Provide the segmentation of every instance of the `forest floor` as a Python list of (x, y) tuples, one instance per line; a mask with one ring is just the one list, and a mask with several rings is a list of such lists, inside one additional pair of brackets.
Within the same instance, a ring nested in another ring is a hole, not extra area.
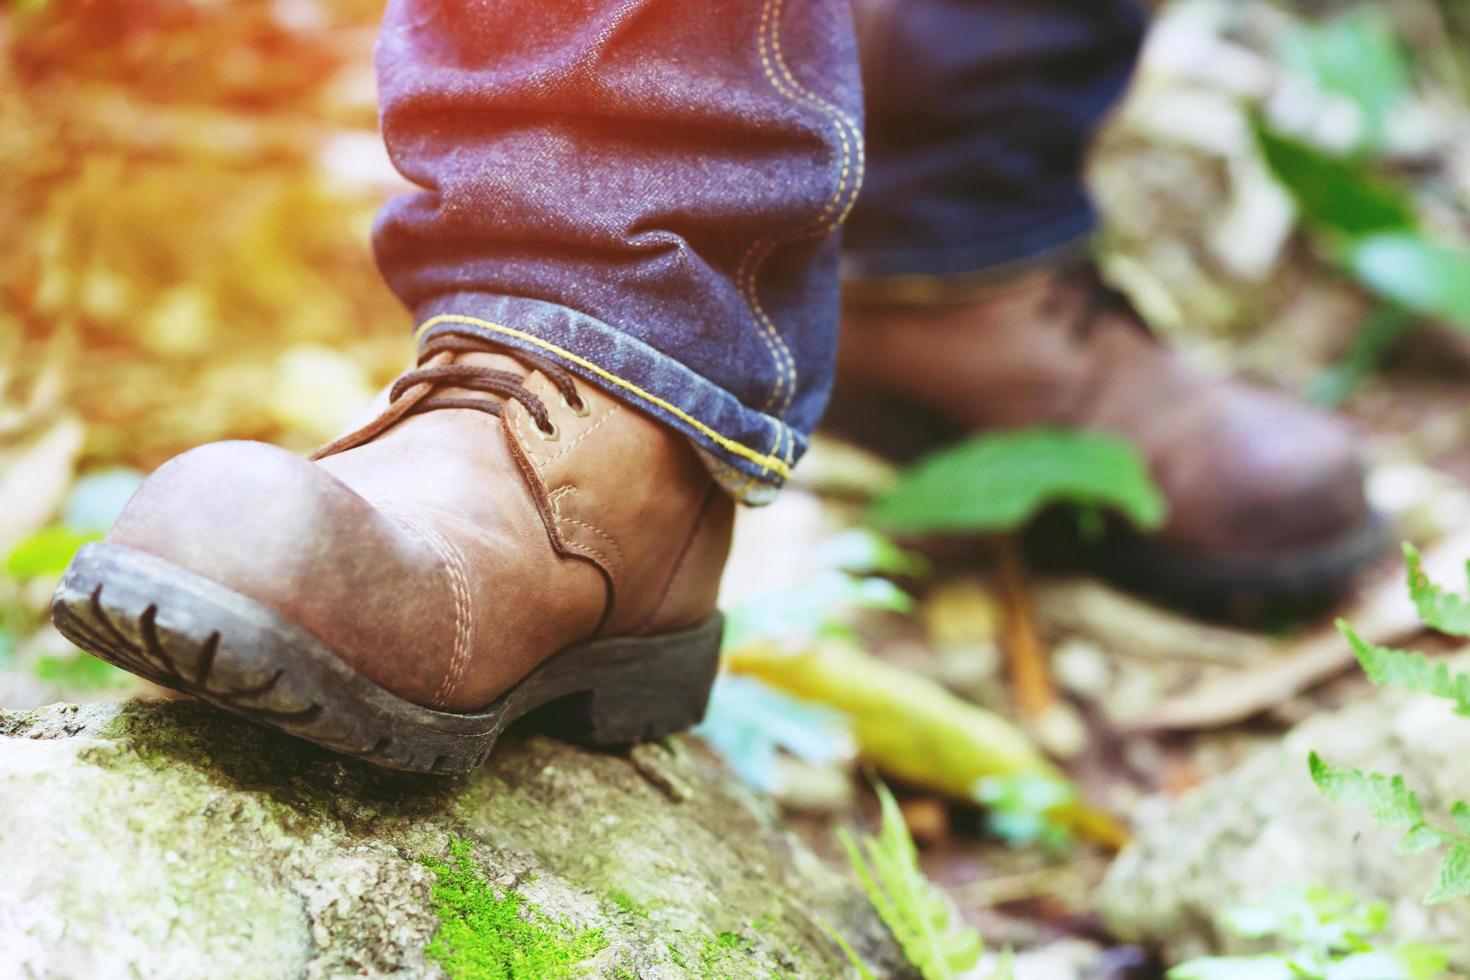
[[(177, 451), (214, 438), (262, 438), (301, 450), (321, 443), (408, 359), (405, 319), (372, 270), (365, 237), (374, 207), (399, 186), (373, 134), (369, 51), (374, 3), (295, 4), (301, 23), (286, 31), (267, 13), (200, 9), (181, 21), (130, 19), (118, 45), (60, 19), (0, 34), (0, 117), (15, 121), (0, 137), (0, 163), (17, 177), (0, 195), (0, 239), (37, 241), (35, 253), (0, 255), (0, 555), (51, 531), (53, 549), (104, 521), (141, 475)], [(1328, 144), (1350, 145), (1374, 126), (1373, 166), (1409, 187), (1429, 226), (1447, 240), (1470, 240), (1470, 89), (1465, 88), (1464, 31), (1432, 0), (1403, 0), (1389, 16), (1343, 5), (1319, 23), (1264, 0), (1182, 0), (1164, 5), (1133, 93), (1099, 146), (1091, 177), (1107, 222), (1102, 264), (1164, 337), (1211, 367), (1250, 376), (1335, 407), (1357, 423), (1369, 441), (1369, 495), (1393, 533), (1455, 569), (1470, 550), (1470, 336), (1430, 317), (1376, 351), (1360, 339), (1384, 303), (1335, 264), (1263, 162), (1247, 122), (1257, 107)], [(1123, 591), (1039, 552), (1021, 582), (1005, 581), (991, 545), (959, 539), (925, 551), (930, 570), (900, 581), (916, 602), (909, 613), (862, 611), (851, 619), (867, 651), (995, 713), (1018, 719), (1006, 658), (1031, 622), (1060, 691), (1046, 716), (1019, 722), (1096, 804), (1126, 820), (1149, 795), (1176, 797), (1226, 771), (1306, 718), (1363, 698), (1370, 689), (1331, 623), (1339, 615), (1384, 637), (1449, 651), (1451, 643), (1418, 635), (1394, 552), (1333, 609), (1285, 610), (1247, 627), (1199, 619)], [(1157, 976), (1157, 965), (1109, 937), (1095, 902), (1112, 850), (1076, 839), (1037, 845), (966, 800), (894, 780), (925, 868), (992, 946), (1027, 952), (1020, 975), (1049, 979)], [(723, 600), (732, 607), (803, 589), (830, 567), (830, 542), (863, 523), (866, 501), (895, 478), (891, 465), (821, 437), (790, 488), (771, 507), (742, 512)], [(0, 579), (0, 708), (160, 694), (75, 652), (43, 620), (52, 578), (15, 572)], [(835, 828), (872, 825), (878, 808), (859, 757), (842, 753), (823, 763), (788, 759), (756, 774), (817, 853), (845, 865)], [(1388, 119), (1375, 119), (1332, 68), (1334, 43), (1358, 53), (1369, 76), (1385, 40), (1413, 62), (1369, 79), (1404, 89)], [(144, 68), (151, 45), (187, 36), (176, 71), (194, 66), (199, 83), (185, 98)]]

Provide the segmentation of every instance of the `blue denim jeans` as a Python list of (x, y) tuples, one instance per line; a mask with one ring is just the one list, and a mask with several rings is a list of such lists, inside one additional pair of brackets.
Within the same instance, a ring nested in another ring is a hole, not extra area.
[(1146, 22), (1139, 0), (858, 0), (863, 11), (863, 78), (866, 90), (868, 172), (863, 195), (845, 228), (844, 273), (856, 276), (971, 274), (1052, 252), (1090, 234), (1097, 219), (1083, 180), (1084, 157), (1096, 128), (1122, 94), (1132, 74)]
[[(866, 174), (874, 179), (852, 255), (870, 256), (875, 270), (946, 272), (1020, 257), (1045, 238), (1038, 226), (1064, 223), (1074, 237), (1092, 220), (1077, 182), (1077, 155), (1096, 119), (1114, 97), (1133, 55), (1113, 17), (1086, 13), (1116, 2), (905, 2), (922, 28), (894, 31), (889, 59), (918, 57), (926, 71), (896, 71), (876, 95), (874, 145), (884, 151), (870, 165), (864, 154), (859, 58), (846, 0), (389, 0), (377, 54), (383, 134), (395, 166), (422, 190), (389, 203), (374, 230), (375, 253), (389, 285), (414, 314), (420, 338), (448, 329), (470, 329), (507, 346), (538, 351), (682, 432), (699, 448), (724, 487), (749, 503), (768, 500), (802, 454), (830, 392), (838, 319), (838, 228), (853, 209)], [(914, 118), (967, 130), (943, 145), (905, 134), (911, 100)], [(970, 180), (938, 166), (950, 150)], [(1074, 194), (1059, 214), (1055, 188), (1066, 184)], [(981, 95), (982, 77), (999, 81), (998, 95)], [(1007, 98), (1022, 99), (1025, 111), (1006, 110)], [(1010, 126), (1003, 135), (973, 127)], [(1069, 69), (1074, 56), (1094, 67)]]

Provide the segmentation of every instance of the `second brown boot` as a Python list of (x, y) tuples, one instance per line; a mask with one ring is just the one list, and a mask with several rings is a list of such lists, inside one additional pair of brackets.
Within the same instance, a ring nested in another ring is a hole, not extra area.
[[(1157, 342), (1124, 298), (1103, 286), (1091, 267), (1046, 268), (957, 294), (953, 287), (927, 297), (858, 288), (844, 313), (834, 411), (842, 434), (868, 441), (905, 412), (932, 432), (935, 424), (950, 436), (1007, 428), (1053, 426), (1110, 432), (1129, 440), (1142, 452), (1170, 508), (1166, 527), (1146, 539), (1115, 528), (1102, 554), (1109, 570), (1132, 585), (1183, 600), (1208, 603), (1235, 598), (1313, 598), (1340, 590), (1381, 550), (1382, 534), (1364, 498), (1364, 472), (1358, 441), (1345, 422), (1266, 389), (1208, 375)], [(915, 427), (907, 426), (901, 437), (915, 443)]]
[(222, 442), (190, 451), (159, 468), (140, 488), (105, 541), (84, 547), (65, 575), (53, 603), (55, 625), (74, 643), (129, 671), (337, 751), (401, 769), (454, 773), (476, 766), (508, 723), (542, 705), (557, 731), (602, 745), (626, 744), (682, 729), (700, 720), (716, 668), (722, 628), (714, 598), (729, 544), (734, 503), (715, 485), (686, 439), (543, 358), (494, 346), (473, 334), (443, 333), (427, 341), (418, 368), (401, 377), (367, 412), (361, 426), (308, 461), (271, 445)]

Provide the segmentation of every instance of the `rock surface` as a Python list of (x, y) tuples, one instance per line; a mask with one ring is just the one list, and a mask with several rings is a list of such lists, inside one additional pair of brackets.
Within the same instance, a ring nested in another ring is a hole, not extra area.
[(1330, 762), (1402, 775), (1420, 795), (1430, 819), (1448, 827), (1449, 804), (1470, 795), (1470, 720), (1454, 715), (1445, 702), (1386, 691), (1374, 699), (1304, 722), (1279, 743), (1175, 801), (1150, 800), (1137, 816), (1135, 841), (1116, 859), (1103, 886), (1102, 902), (1108, 922), (1122, 938), (1161, 947), (1171, 963), (1210, 951), (1245, 952), (1259, 947), (1228, 934), (1221, 926), (1221, 914), (1234, 907), (1260, 904), (1278, 890), (1320, 885), (1390, 906), (1391, 932), (1396, 939), (1462, 944), (1470, 929), (1470, 900), (1426, 908), (1420, 901), (1433, 883), (1438, 861), (1435, 854), (1406, 857), (1393, 851), (1401, 832), (1373, 825), (1365, 811), (1334, 805), (1319, 793), (1308, 775), (1306, 756), (1314, 749)]
[(864, 900), (777, 826), (759, 802), (682, 743), (641, 747), (629, 756), (598, 754), (539, 736), (508, 736), (481, 770), (456, 780), (396, 774), (353, 763), (190, 702), (58, 706), (0, 716), (0, 976), (55, 978), (443, 976), (446, 971), (426, 951), (440, 925), (430, 893), (437, 876), (421, 862), (465, 848), (494, 885), (576, 930), (599, 928), (607, 944), (585, 968), (588, 975), (649, 977), (844, 976), (845, 961), (823, 927), (829, 922), (885, 976), (898, 971), (895, 949)]

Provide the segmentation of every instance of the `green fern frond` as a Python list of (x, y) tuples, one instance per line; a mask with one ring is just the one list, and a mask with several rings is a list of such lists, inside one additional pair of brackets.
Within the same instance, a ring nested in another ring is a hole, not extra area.
[(911, 962), (926, 980), (950, 980), (976, 967), (983, 955), (983, 942), (978, 932), (962, 922), (949, 899), (925, 878), (919, 866), (916, 849), (905, 824), (899, 806), (889, 790), (880, 784), (876, 788), (883, 809), (879, 836), (865, 838), (860, 844), (843, 829), (838, 834), (866, 895)]
[(1420, 616), (1427, 625), (1440, 632), (1461, 637), (1470, 637), (1470, 599), (1445, 590), (1431, 581), (1423, 570), (1420, 553), (1411, 545), (1405, 542), (1403, 549), (1408, 575), (1409, 590)]
[(1347, 639), (1365, 673), (1376, 684), (1394, 686), (1419, 693), (1428, 694), (1454, 702), (1456, 713), (1470, 717), (1470, 676), (1450, 671), (1444, 663), (1432, 660), (1421, 653), (1378, 646), (1367, 643), (1344, 620), (1337, 620), (1337, 627)]

